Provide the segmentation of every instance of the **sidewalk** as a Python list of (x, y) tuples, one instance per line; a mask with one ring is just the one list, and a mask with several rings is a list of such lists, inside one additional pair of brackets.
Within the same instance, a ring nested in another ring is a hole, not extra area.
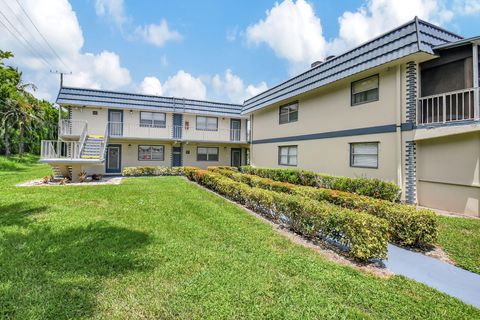
[(423, 255), (423, 254), (411, 251), (389, 244), (388, 247), (388, 259), (383, 261), (387, 269), (395, 273), (425, 284), (436, 289), (461, 300), (466, 303), (480, 308), (480, 275), (470, 272), (434, 258)]

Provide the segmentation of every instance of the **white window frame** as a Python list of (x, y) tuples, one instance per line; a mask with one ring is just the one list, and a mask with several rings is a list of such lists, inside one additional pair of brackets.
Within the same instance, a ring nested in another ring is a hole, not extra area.
[[(350, 167), (361, 168), (378, 169), (379, 165), (379, 144), (378, 140), (373, 142), (356, 142), (350, 143)], [(375, 165), (370, 166), (368, 165), (361, 165), (355, 164), (355, 156), (372, 156), (372, 158), (375, 158)], [(376, 149), (376, 153), (369, 153), (355, 152), (355, 148), (361, 145), (375, 145)]]
[[(288, 145), (284, 146), (279, 146), (278, 149), (278, 164), (284, 166), (297, 166), (298, 164), (298, 145)], [(287, 161), (285, 162), (282, 161), (282, 157), (286, 157)], [(286, 154), (282, 154), (282, 150), (287, 150)], [(293, 150), (295, 150), (295, 153), (293, 153)], [(292, 159), (296, 159), (293, 162)]]
[[(138, 145), (138, 153), (137, 157), (138, 161), (164, 161), (165, 157), (165, 146), (163, 145)], [(141, 158), (140, 156), (140, 152), (141, 148), (149, 148), (150, 155), (149, 158)], [(162, 150), (161, 157), (162, 158), (155, 158), (154, 160), (153, 148), (159, 148)]]
[[(146, 127), (165, 128), (166, 126), (166, 115), (165, 113), (155, 112), (142, 111), (140, 112), (139, 121), (140, 127)], [(163, 120), (158, 120), (154, 119), (156, 115), (163, 115)], [(150, 115), (150, 119), (142, 119), (142, 115)], [(149, 123), (145, 122), (149, 121)]]
[[(206, 147), (198, 146), (197, 149), (197, 161), (202, 162), (218, 162), (219, 160), (219, 147)], [(206, 155), (206, 159), (199, 159), (199, 155)], [(203, 148), (205, 152), (200, 153), (201, 148), (202, 150)], [(214, 156), (216, 156), (216, 159), (210, 159)]]
[[(290, 103), (279, 107), (279, 124), (285, 124), (294, 122), (298, 121), (299, 104), (297, 100), (296, 102)], [(296, 114), (296, 116), (292, 118), (292, 114)], [(286, 119), (282, 119), (282, 115), (284, 118)]]
[[(351, 106), (355, 106), (364, 104), (377, 101), (379, 100), (379, 95), (380, 79), (379, 74), (376, 74), (371, 76), (355, 81), (351, 83)], [(367, 80), (373, 79), (376, 78), (377, 80), (377, 87), (375, 88), (365, 90), (361, 91), (355, 92), (355, 85)], [(376, 97), (372, 99), (356, 102), (354, 97), (357, 95), (364, 94), (367, 92), (372, 91), (372, 90), (376, 90)]]
[[(197, 116), (196, 119), (196, 130), (203, 131), (218, 131), (218, 118), (216, 117), (202, 116)], [(199, 119), (204, 119), (204, 121), (200, 122), (199, 123)], [(215, 127), (211, 126), (213, 123), (214, 122), (215, 123)], [(199, 125), (200, 123), (200, 127)]]

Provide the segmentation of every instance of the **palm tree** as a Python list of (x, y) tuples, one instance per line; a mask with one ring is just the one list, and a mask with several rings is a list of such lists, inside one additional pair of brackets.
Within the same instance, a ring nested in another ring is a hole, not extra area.
[(18, 128), (18, 152), (20, 156), (23, 156), (24, 150), (24, 141), (25, 131), (30, 131), (33, 125), (41, 125), (42, 119), (37, 114), (39, 110), (36, 108), (35, 99), (28, 92), (20, 93), (18, 92), (10, 98), (6, 100), (3, 110), (0, 111), (0, 115), (2, 119), (2, 124), (5, 147), (5, 154), (10, 156), (10, 129), (16, 127)]

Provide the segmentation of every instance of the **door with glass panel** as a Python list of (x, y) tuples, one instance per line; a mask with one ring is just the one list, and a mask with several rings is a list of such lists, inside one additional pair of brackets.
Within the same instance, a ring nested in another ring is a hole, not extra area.
[(122, 136), (123, 134), (123, 111), (121, 110), (109, 110), (108, 113), (109, 128), (108, 133), (109, 131), (109, 136)]
[(106, 173), (120, 173), (121, 171), (121, 145), (120, 145), (111, 144), (107, 146), (106, 165)]
[(241, 124), (241, 120), (239, 119), (231, 119), (230, 126), (230, 141), (240, 141)]
[(241, 153), (241, 149), (239, 148), (232, 148), (231, 151), (231, 166), (234, 167), (240, 167), (242, 164)]
[(177, 167), (182, 166), (182, 147), (172, 147), (172, 167)]

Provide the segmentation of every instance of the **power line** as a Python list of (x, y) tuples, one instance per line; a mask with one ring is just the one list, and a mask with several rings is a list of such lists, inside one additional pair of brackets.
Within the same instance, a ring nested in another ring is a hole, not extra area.
[[(0, 9), (0, 14), (3, 16), (6, 21), (15, 32), (22, 38), (26, 45), (30, 47), (35, 54), (35, 56), (37, 56), (41, 58), (45, 63), (48, 66), (46, 67), (50, 67), (51, 65), (45, 57), (36, 50), (26, 39), (10, 21), (2, 11)], [(15, 38), (19, 41), (20, 41), (17, 35)]]
[[(36, 56), (36, 54), (28, 45), (15, 35), (13, 31), (10, 30), (0, 18), (0, 23), (12, 36), (15, 39), (29, 51), (33, 55), (31, 56)], [(42, 59), (41, 61), (48, 67), (46, 68), (50, 67), (50, 65), (44, 61)]]
[(50, 44), (47, 40), (45, 36), (41, 33), (39, 29), (33, 21), (30, 16), (27, 12), (25, 8), (23, 6), (19, 1), (20, 0), (16, 0), (17, 3), (21, 9), (25, 14), (30, 22), (34, 27), (36, 30), (40, 35), (50, 49), (58, 59), (65, 67), (68, 71), (68, 67), (67, 65), (57, 53)]
[[(18, 22), (23, 26), (24, 31), (33, 39), (32, 43), (32, 47), (35, 43), (41, 49), (40, 50), (39, 52), (42, 52), (42, 44), (38, 42), (34, 35), (32, 34), (25, 24), (24, 25), (23, 19), (20, 19), (14, 10), (8, 5), (8, 1), (2, 1), (4, 2), (6, 6), (10, 11)], [(18, 24), (17, 27), (19, 27)], [(33, 41), (35, 42), (34, 44)]]

